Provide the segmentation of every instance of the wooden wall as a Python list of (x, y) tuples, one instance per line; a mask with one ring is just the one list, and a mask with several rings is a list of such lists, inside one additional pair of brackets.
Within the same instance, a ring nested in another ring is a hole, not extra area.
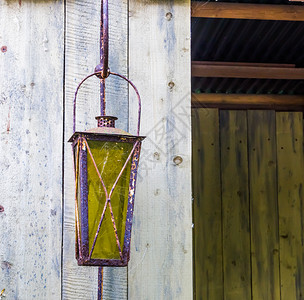
[[(135, 207), (134, 226), (132, 238), (132, 252), (128, 273), (129, 299), (171, 299), (192, 300), (192, 241), (191, 190), (191, 115), (190, 108), (191, 104), (190, 83), (190, 1), (141, 1), (131, 0), (129, 8), (129, 38), (129, 54), (130, 78), (137, 84), (143, 99), (143, 113), (142, 134), (147, 135), (143, 146)], [(134, 131), (137, 105), (134, 95), (130, 92), (130, 108), (131, 124), (130, 128)]]
[[(100, 1), (84, 0), (72, 1), (67, 0), (65, 16), (66, 36), (65, 41), (65, 116), (64, 191), (63, 207), (64, 211), (63, 251), (62, 294), (63, 299), (97, 299), (98, 279), (98, 267), (79, 267), (75, 259), (75, 233), (74, 178), (71, 145), (65, 142), (72, 134), (73, 125), (72, 108), (75, 90), (80, 81), (87, 75), (93, 72), (95, 67), (99, 62), (99, 35), (100, 13)], [(109, 46), (109, 63), (111, 70), (127, 76), (128, 56), (128, 27), (127, 0), (109, 0), (109, 33), (110, 37)], [(99, 100), (99, 82), (96, 78), (92, 78), (82, 87), (79, 93), (77, 105), (77, 122), (76, 129), (82, 130), (97, 127), (95, 116), (100, 115)], [(117, 127), (128, 130), (128, 86), (119, 80), (110, 78), (106, 82), (106, 93), (107, 99), (106, 114), (118, 116)], [(127, 270), (123, 268), (104, 268), (104, 299), (127, 299)]]
[(62, 153), (63, 131), (63, 76), (64, 52), (63, 3), (59, 1), (12, 1), (0, 0), (0, 168), (1, 179), (0, 188), (0, 204), (5, 209), (0, 214), (0, 290), (5, 289), (6, 299), (60, 299), (61, 292), (62, 192)]
[[(74, 258), (74, 186), (71, 149), (67, 141), (72, 133), (72, 102), (76, 86), (83, 77), (92, 72), (99, 61), (99, 37), (100, 3), (92, 0), (48, 0), (44, 1), (26, 0), (0, 0), (0, 124), (1, 128), (0, 139), (1, 201), (4, 211), (0, 213), (0, 291), (5, 288), (6, 299), (97, 299), (97, 268), (78, 267)], [(129, 268), (104, 268), (104, 299), (191, 299), (192, 295), (191, 163), (190, 88), (190, 1), (160, 1), (110, 0), (110, 70), (129, 76), (138, 87), (143, 99), (142, 133), (148, 137), (143, 146), (134, 220), (132, 259)], [(119, 116), (118, 127), (135, 132), (136, 100), (126, 84), (117, 79), (108, 79), (107, 84), (107, 113)], [(94, 77), (80, 90), (77, 111), (77, 129), (95, 127), (95, 115), (99, 114), (98, 81)]]
[(247, 111), (233, 111), (201, 108), (193, 111), (193, 172), (195, 239), (195, 261), (196, 299), (265, 299), (282, 300), (295, 299), (299, 300), (303, 298), (304, 252), (304, 212), (303, 208), (304, 200), (303, 186), (304, 182), (303, 112)]

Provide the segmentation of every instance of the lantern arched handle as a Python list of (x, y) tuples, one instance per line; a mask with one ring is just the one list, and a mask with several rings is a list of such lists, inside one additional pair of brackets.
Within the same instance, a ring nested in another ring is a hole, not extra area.
[[(108, 74), (111, 75), (119, 77), (123, 79), (129, 83), (131, 85), (135, 92), (137, 96), (138, 100), (138, 119), (137, 132), (137, 136), (139, 136), (140, 131), (141, 111), (141, 98), (139, 93), (136, 87), (129, 79), (124, 76), (120, 74), (109, 71), (108, 70)], [(81, 86), (86, 80), (95, 75), (96, 76), (100, 76), (102, 71), (97, 71), (99, 72), (95, 72), (85, 77), (79, 84), (75, 92), (75, 94), (73, 104), (73, 130), (74, 134), (76, 130), (76, 105), (77, 95), (79, 90)]]

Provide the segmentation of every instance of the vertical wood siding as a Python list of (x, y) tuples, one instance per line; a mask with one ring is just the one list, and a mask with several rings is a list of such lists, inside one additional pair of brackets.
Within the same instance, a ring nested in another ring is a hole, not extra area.
[[(85, 76), (92, 72), (99, 59), (99, 28), (98, 28), (100, 13), (99, 1), (87, 1), (78, 0), (76, 1), (66, 1), (66, 10), (65, 27), (66, 25), (65, 50), (65, 139), (64, 143), (65, 147), (64, 160), (64, 221), (63, 225), (64, 229), (63, 236), (63, 275), (62, 299), (97, 299), (97, 268), (85, 267), (78, 267), (75, 257), (75, 191), (74, 176), (71, 145), (66, 142), (72, 134), (73, 126), (73, 100), (75, 91), (78, 84)], [(88, 128), (96, 127), (94, 116), (99, 112), (99, 98), (98, 91), (99, 87), (98, 80), (91, 78), (80, 91), (77, 104), (77, 119), (76, 130), (84, 130)]]
[(245, 111), (220, 111), (220, 127), (221, 153), (221, 171), (222, 193), (222, 215), (223, 237), (223, 259), (224, 291), (225, 299), (229, 300), (240, 299), (251, 299), (251, 293), (250, 255), (249, 216), (248, 168), (247, 147), (247, 123)]
[[(112, 71), (128, 77), (128, 0), (109, 0), (109, 56), (109, 66)], [(123, 81), (116, 77), (109, 77), (106, 82), (106, 94), (107, 100), (106, 109), (106, 113), (112, 115), (117, 116), (116, 127), (128, 131), (129, 103), (129, 86)], [(104, 268), (103, 285), (103, 300), (125, 300), (128, 296), (128, 286), (127, 267), (123, 268), (117, 268), (110, 267)]]
[[(5, 212), (0, 212), (0, 289), (5, 288), (6, 299), (97, 299), (97, 268), (78, 267), (75, 260), (74, 179), (71, 146), (66, 142), (72, 133), (72, 106), (75, 89), (82, 78), (91, 73), (99, 62), (99, 43), (100, 1), (85, 0), (47, 1), (0, 0), (0, 116), (1, 133), (0, 138), (1, 202)], [(104, 299), (192, 299), (191, 175), (190, 74), (190, 2), (175, 2), (131, 1), (129, 12), (128, 0), (110, 0), (110, 69), (127, 76), (129, 66), (131, 78), (139, 88), (143, 98), (143, 134), (149, 135), (144, 145), (139, 182), (133, 239), (132, 260), (129, 268), (109, 268), (104, 270)], [(92, 77), (80, 90), (77, 109), (77, 129), (85, 129), (96, 126), (94, 117), (99, 114), (99, 81)], [(117, 127), (128, 130), (129, 123), (129, 86), (116, 78), (109, 78), (107, 82), (107, 113), (118, 116)], [(130, 97), (131, 132), (135, 132), (134, 126), (137, 104), (132, 93)]]
[[(198, 110), (193, 110), (193, 161), (198, 166), (203, 167), (193, 167), (193, 195), (200, 195), (194, 198), (194, 232), (199, 232), (202, 243), (194, 243), (195, 278), (199, 278), (200, 282), (204, 282), (206, 284), (197, 284), (195, 290), (195, 294), (199, 295), (199, 299), (223, 299), (222, 241), (222, 218), (220, 162), (219, 118), (218, 111), (213, 109), (202, 109)], [(205, 201), (205, 199), (210, 199), (210, 201)], [(200, 126), (203, 122), (204, 126)], [(200, 184), (203, 180), (204, 184)]]
[(248, 111), (248, 150), (250, 182), (250, 194), (251, 244), (252, 280), (252, 291), (253, 299), (266, 299), (273, 300), (280, 299), (279, 264), (278, 216), (277, 185), (276, 142), (276, 124), (275, 120), (276, 116), (274, 111), (257, 111)]
[(287, 113), (277, 113), (276, 123), (277, 137), (278, 173), (278, 187), (279, 223), (280, 253), (281, 287), (281, 300), (294, 299), (303, 299), (304, 295), (304, 220), (303, 212), (304, 204), (304, 193), (303, 189), (304, 183), (304, 177), (303, 136), (303, 113)]
[[(66, 85), (65, 94), (65, 157), (64, 164), (65, 182), (64, 205), (64, 236), (63, 259), (63, 299), (97, 299), (97, 267), (78, 267), (75, 258), (75, 231), (74, 178), (71, 146), (66, 142), (72, 134), (72, 107), (75, 90), (80, 81), (87, 75), (93, 72), (95, 67), (99, 62), (99, 45), (100, 1), (86, 0), (72, 1), (66, 0), (66, 32), (65, 81)], [(127, 0), (109, 0), (109, 66), (112, 71), (127, 75), (128, 41), (128, 27)], [(97, 127), (95, 116), (100, 115), (99, 94), (99, 81), (94, 76), (80, 89), (77, 104), (77, 122), (76, 129), (82, 130)], [(106, 114), (118, 116), (117, 127), (128, 130), (128, 86), (119, 79), (109, 77), (106, 81)], [(117, 299), (122, 300), (127, 298), (127, 268), (104, 268), (104, 276), (103, 299)]]
[(1, 196), (0, 203), (4, 208), (0, 215), (0, 290), (5, 289), (6, 299), (60, 299), (61, 287), (61, 228), (62, 176), (63, 95), (63, 10), (63, 1), (8, 1), (0, 0), (0, 163), (1, 178), (0, 191)]
[[(304, 247), (303, 200), (304, 162), (303, 139), (303, 113), (297, 112), (252, 111), (220, 111), (220, 122), (212, 121), (218, 110), (199, 109), (193, 111), (193, 159), (194, 187), (195, 247), (196, 299), (209, 299), (280, 300), (294, 299), (299, 300), (303, 299)], [(222, 227), (222, 256), (218, 259), (223, 261), (222, 271), (223, 275), (222, 285), (218, 287), (218, 278), (212, 283), (204, 276), (204, 272), (221, 275), (216, 264), (207, 265), (205, 261), (213, 260), (207, 249), (219, 239), (219, 230), (215, 237), (214, 223), (218, 218), (219, 205), (212, 196), (205, 194), (205, 190), (211, 188), (210, 177), (217, 181), (213, 174), (220, 171), (211, 169), (209, 165), (219, 168), (221, 173), (222, 221), (218, 227)], [(221, 145), (220, 152), (221, 161), (219, 165), (215, 148), (210, 146), (210, 141), (218, 139), (219, 132)], [(213, 220), (208, 220), (208, 216), (213, 214)], [(209, 127), (208, 136), (204, 133)], [(209, 176), (205, 176), (208, 170)], [(206, 161), (208, 157), (211, 161)]]
[[(141, 133), (148, 136), (143, 143), (135, 205), (134, 223), (132, 237), (131, 259), (128, 272), (129, 299), (175, 299), (188, 300), (192, 299), (192, 255), (191, 202), (191, 163), (190, 64), (190, 1), (137, 1), (131, 0), (129, 6), (129, 32), (130, 36), (129, 45), (129, 55), (130, 77), (138, 87), (143, 100), (142, 129)], [(136, 99), (130, 90), (130, 103), (131, 131), (135, 131), (137, 104)]]

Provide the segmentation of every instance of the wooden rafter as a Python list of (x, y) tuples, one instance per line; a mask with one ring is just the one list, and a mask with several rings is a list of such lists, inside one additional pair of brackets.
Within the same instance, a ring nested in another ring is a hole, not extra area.
[(194, 61), (195, 64), (210, 65), (228, 66), (232, 66), (253, 67), (260, 67), (275, 68), (273, 67), (282, 68), (294, 68), (297, 66), (294, 64), (287, 64), (269, 63), (255, 63), (237, 62), (227, 62), (209, 61)]
[(304, 68), (287, 67), (289, 65), (278, 65), (266, 64), (262, 67), (260, 64), (248, 63), (244, 64), (236, 63), (230, 63), (208, 62), (208, 63), (197, 61), (192, 61), (192, 77), (211, 77), (234, 78), (244, 78), (267, 79), (279, 79), (300, 80), (304, 79)]
[(193, 93), (191, 98), (192, 100), (192, 107), (204, 107), (208, 108), (212, 107), (231, 108), (258, 108), (284, 110), (304, 110), (304, 95), (288, 95), (252, 94), (209, 94), (205, 93), (197, 94)]
[(262, 4), (250, 4), (234, 3), (212, 2), (192, 2), (192, 17), (217, 18), (249, 19), (268, 20), (295, 21), (304, 21), (304, 7), (297, 5), (284, 5)]

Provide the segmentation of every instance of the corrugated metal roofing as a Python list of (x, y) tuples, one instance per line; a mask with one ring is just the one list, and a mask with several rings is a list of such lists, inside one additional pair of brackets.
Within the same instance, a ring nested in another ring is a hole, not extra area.
[[(199, 61), (239, 62), (260, 63), (271, 63), (294, 64), (298, 67), (304, 67), (304, 22), (280, 21), (250, 20), (201, 18), (192, 18), (192, 61)], [(290, 94), (304, 94), (304, 82), (300, 80), (273, 80), (204, 78), (192, 78), (192, 84), (193, 90), (199, 90), (203, 92), (246, 93), (267, 93)], [(261, 3), (269, 3), (270, 1), (255, 1)], [(275, 1), (282, 4), (287, 1)], [(236, 2), (228, 0), (224, 2)]]
[(217, 61), (252, 62), (275, 63), (292, 63), (300, 66), (304, 66), (304, 22), (280, 21), (221, 19), (192, 18), (192, 60)]

